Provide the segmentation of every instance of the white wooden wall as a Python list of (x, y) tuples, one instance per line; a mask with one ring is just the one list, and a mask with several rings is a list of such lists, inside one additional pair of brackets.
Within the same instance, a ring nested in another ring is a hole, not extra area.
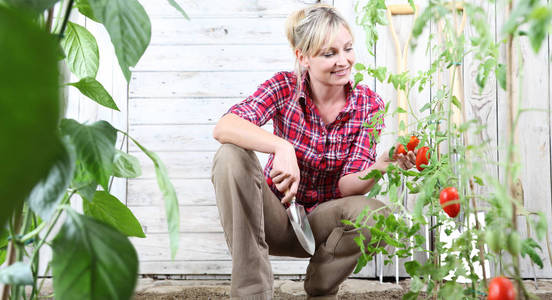
[[(123, 148), (140, 158), (143, 168), (143, 176), (137, 179), (116, 181), (113, 192), (130, 207), (144, 227), (145, 239), (132, 238), (140, 258), (140, 274), (177, 274), (205, 276), (225, 276), (231, 273), (231, 261), (222, 232), (210, 177), (211, 161), (219, 145), (212, 137), (213, 127), (222, 114), (232, 105), (242, 100), (254, 91), (258, 85), (278, 71), (293, 69), (293, 57), (284, 35), (284, 21), (290, 12), (316, 1), (276, 0), (176, 0), (192, 18), (188, 22), (165, 1), (140, 0), (153, 22), (151, 46), (134, 70), (129, 89), (121, 74), (104, 30), (91, 21), (85, 25), (99, 37), (101, 57), (99, 79), (113, 95), (122, 113), (108, 111), (80, 97), (78, 104), (70, 107), (71, 112), (81, 120), (107, 119), (120, 129), (126, 130), (146, 147), (158, 153), (165, 163), (179, 199), (181, 218), (180, 248), (175, 260), (171, 261), (163, 200), (158, 189), (152, 164), (134, 145), (121, 141)], [(550, 165), (552, 154), (550, 150), (550, 113), (530, 112), (523, 117), (520, 124), (520, 146), (526, 207), (544, 211), (552, 221)], [(468, 116), (478, 118), (488, 125), (486, 133), (496, 147), (505, 144), (505, 94), (493, 83), (480, 94), (475, 82), (475, 67), (471, 57), (467, 56), (463, 65)], [(526, 42), (522, 42), (522, 49), (525, 62), (523, 107), (550, 108), (551, 65), (547, 59), (552, 53), (549, 46), (545, 45), (538, 56), (532, 54)], [(357, 61), (368, 65), (385, 66), (394, 71), (396, 67), (395, 50), (388, 27), (379, 28), (380, 36), (375, 57), (370, 57), (364, 47), (364, 33), (354, 22), (354, 0), (326, 0), (341, 11), (353, 26)], [(282, 257), (272, 257), (273, 273), (280, 275), (305, 274), (307, 260)], [(415, 70), (428, 68), (430, 61), (424, 47), (418, 47), (415, 52), (410, 52), (408, 69)], [(387, 101), (396, 102), (396, 95), (391, 85), (376, 83), (373, 78), (364, 81)], [(412, 16), (395, 16), (394, 23), (403, 44), (411, 28)], [(500, 7), (490, 4), (489, 25), (498, 28), (503, 21)], [(434, 92), (429, 90), (411, 95), (416, 107), (422, 107)], [(374, 277), (379, 273), (378, 263), (370, 263), (359, 276)], [(386, 134), (377, 150), (381, 153), (397, 139), (394, 134)], [(545, 258), (546, 269), (535, 273), (540, 277), (552, 277), (549, 261)], [(396, 120), (386, 119), (387, 133), (397, 131)], [(384, 276), (394, 276), (394, 266), (383, 268)], [(425, 45), (430, 32), (426, 30), (420, 39), (420, 45)], [(525, 263), (524, 276), (533, 277), (532, 269)], [(491, 157), (504, 157), (503, 153), (493, 151)], [(468, 26), (465, 31), (468, 36), (474, 30)], [(262, 164), (266, 161), (266, 155), (259, 155)], [(387, 3), (408, 3), (396, 0)], [(407, 275), (401, 267), (401, 276)], [(498, 176), (501, 170), (493, 169)], [(423, 8), (425, 1), (418, 4)]]

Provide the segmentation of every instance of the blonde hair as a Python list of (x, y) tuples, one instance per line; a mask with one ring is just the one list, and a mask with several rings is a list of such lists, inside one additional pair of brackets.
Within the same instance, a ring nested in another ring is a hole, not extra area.
[[(305, 56), (313, 56), (318, 55), (324, 45), (332, 42), (335, 37), (339, 32), (340, 26), (344, 26), (349, 32), (353, 36), (351, 28), (343, 17), (334, 7), (324, 4), (317, 4), (295, 11), (287, 18), (286, 25), (286, 34), (289, 42), (294, 53), (299, 49)], [(297, 76), (297, 86), (299, 92), (302, 87), (302, 76), (305, 71), (296, 57), (294, 70)]]

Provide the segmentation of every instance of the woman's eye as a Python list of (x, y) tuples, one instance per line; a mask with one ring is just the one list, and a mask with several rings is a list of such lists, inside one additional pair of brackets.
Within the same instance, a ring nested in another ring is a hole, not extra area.
[(353, 50), (353, 47), (349, 47), (351, 48), (346, 48), (345, 51), (349, 52)]
[(329, 53), (324, 53), (323, 56), (326, 57), (330, 57), (335, 53), (331, 52), (327, 52)]

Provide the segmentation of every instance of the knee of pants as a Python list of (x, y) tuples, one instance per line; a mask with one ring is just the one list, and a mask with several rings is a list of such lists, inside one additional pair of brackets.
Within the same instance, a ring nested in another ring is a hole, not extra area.
[(213, 161), (212, 172), (212, 179), (214, 180), (218, 176), (223, 176), (227, 177), (229, 175), (233, 178), (240, 178), (249, 177), (262, 174), (262, 170), (259, 162), (254, 152), (250, 150), (247, 150), (232, 144), (222, 144), (216, 153)]

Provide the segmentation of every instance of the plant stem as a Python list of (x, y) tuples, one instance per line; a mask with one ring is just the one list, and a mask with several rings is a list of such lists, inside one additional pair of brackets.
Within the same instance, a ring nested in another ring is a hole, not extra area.
[(62, 39), (64, 34), (65, 29), (70, 16), (70, 14), (72, 10), (74, 0), (69, 0), (69, 3), (66, 8), (64, 17), (63, 21), (62, 26), (59, 33), (58, 34), (60, 39)]
[[(14, 221), (13, 219), (13, 224), (9, 221), (9, 227), (11, 239), (8, 246), (6, 262), (6, 266), (10, 266), (15, 262), (16, 258), (16, 235), (18, 231), (21, 224), (22, 207), (19, 205), (15, 210), (13, 215)], [(2, 286), (1, 296), (1, 300), (8, 300), (10, 293), (10, 285), (6, 284)]]

